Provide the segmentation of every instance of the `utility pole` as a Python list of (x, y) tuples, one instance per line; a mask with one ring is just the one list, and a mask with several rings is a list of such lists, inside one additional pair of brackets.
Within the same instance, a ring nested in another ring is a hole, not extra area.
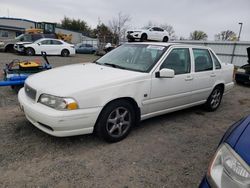
[(238, 41), (240, 41), (240, 37), (243, 25), (243, 23), (241, 22), (237, 23), (241, 26), (240, 27), (238, 38)]

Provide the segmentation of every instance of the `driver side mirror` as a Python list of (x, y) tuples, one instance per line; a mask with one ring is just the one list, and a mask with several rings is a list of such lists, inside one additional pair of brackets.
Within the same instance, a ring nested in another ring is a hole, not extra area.
[(164, 69), (162, 69), (159, 71), (155, 73), (155, 77), (158, 78), (174, 78), (175, 74), (175, 71), (172, 69), (162, 68)]
[(40, 46), (42, 44), (40, 43), (36, 43)]

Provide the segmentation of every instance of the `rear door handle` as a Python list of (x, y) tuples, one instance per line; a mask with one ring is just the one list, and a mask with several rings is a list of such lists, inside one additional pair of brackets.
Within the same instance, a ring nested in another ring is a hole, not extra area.
[(189, 81), (193, 80), (193, 77), (191, 76), (187, 76), (185, 79), (185, 81)]
[(211, 77), (216, 77), (216, 74), (215, 73), (211, 73), (210, 76)]

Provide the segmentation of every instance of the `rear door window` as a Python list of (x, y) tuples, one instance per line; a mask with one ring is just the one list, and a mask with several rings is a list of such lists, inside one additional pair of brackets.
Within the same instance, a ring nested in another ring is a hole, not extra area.
[(195, 72), (209, 71), (213, 70), (213, 62), (209, 52), (207, 49), (193, 49), (193, 52), (195, 64)]

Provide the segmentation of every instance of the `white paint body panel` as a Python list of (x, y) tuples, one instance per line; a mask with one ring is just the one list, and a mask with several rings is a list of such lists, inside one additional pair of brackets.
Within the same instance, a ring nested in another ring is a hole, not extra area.
[[(191, 56), (191, 72), (186, 74), (177, 75), (173, 78), (156, 78), (155, 74), (159, 69), (162, 62), (172, 49), (184, 47), (191, 49), (190, 45), (178, 45), (163, 43), (152, 43), (155, 45), (171, 45), (159, 61), (155, 65), (150, 72), (146, 73), (132, 71), (114, 68), (107, 66), (98, 65), (93, 63), (70, 65), (53, 69), (30, 76), (26, 81), (26, 84), (35, 89), (37, 93), (35, 101), (33, 101), (25, 94), (24, 89), (20, 90), (18, 97), (21, 106), (23, 106), (27, 119), (38, 128), (47, 133), (56, 136), (70, 136), (74, 135), (92, 133), (94, 126), (99, 115), (104, 106), (111, 101), (121, 98), (131, 98), (136, 102), (141, 111), (141, 120), (174, 111), (205, 103), (210, 94), (215, 86), (219, 84), (223, 84), (226, 92), (233, 87), (232, 77), (233, 71), (233, 66), (228, 64), (221, 64), (221, 69), (209, 71), (205, 73), (194, 73), (193, 59)], [(44, 93), (62, 97), (71, 97), (75, 99), (79, 105), (79, 109), (70, 111), (59, 111), (48, 107), (38, 103), (39, 96)], [(54, 131), (47, 130), (38, 124), (41, 123), (52, 127)], [(211, 77), (212, 72), (216, 75)]]
[[(46, 52), (48, 56), (49, 55), (61, 55), (62, 50), (66, 49), (67, 51), (68, 49), (69, 53), (70, 56), (75, 55), (75, 50), (74, 45), (67, 43), (61, 40), (55, 39), (43, 38), (38, 40), (33, 43), (29, 44), (24, 44), (25, 49), (26, 48), (30, 47), (34, 49), (36, 55), (41, 55), (41, 52)], [(39, 44), (43, 41), (45, 41), (46, 40), (52, 40), (61, 42), (63, 44), (49, 44), (51, 45)]]

